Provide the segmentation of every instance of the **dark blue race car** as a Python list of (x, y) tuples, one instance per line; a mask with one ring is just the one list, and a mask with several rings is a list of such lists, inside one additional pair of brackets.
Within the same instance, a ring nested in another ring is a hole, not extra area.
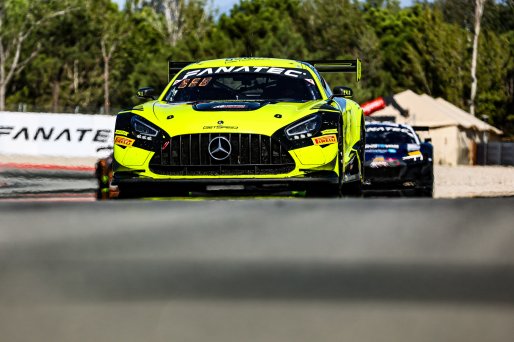
[(421, 142), (419, 137), (411, 126), (399, 124), (378, 122), (367, 122), (366, 126), (365, 169), (365, 188), (369, 190), (400, 190), (403, 194), (427, 197), (432, 197), (434, 180), (433, 171), (433, 148), (431, 142)]

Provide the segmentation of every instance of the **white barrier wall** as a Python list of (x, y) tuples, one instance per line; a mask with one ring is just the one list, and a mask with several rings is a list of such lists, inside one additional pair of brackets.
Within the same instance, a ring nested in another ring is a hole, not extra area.
[(33, 113), (0, 112), (0, 155), (56, 156), (61, 157), (104, 157), (112, 151), (115, 117), (104, 115), (69, 114)]

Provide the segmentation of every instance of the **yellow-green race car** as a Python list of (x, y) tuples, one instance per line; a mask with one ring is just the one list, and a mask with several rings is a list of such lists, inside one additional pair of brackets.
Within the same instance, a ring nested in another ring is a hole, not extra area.
[(360, 79), (361, 69), (359, 60), (307, 61), (266, 58), (229, 58), (191, 63), (187, 62), (169, 62), (170, 83), (157, 98), (152, 88), (138, 89), (138, 97), (152, 100), (117, 115), (114, 139), (113, 184), (118, 186), (120, 197), (135, 197), (185, 195), (192, 192), (233, 191), (243, 193), (266, 192), (303, 191), (309, 196), (322, 197), (360, 194), (363, 172), (363, 158), (365, 143), (363, 111), (358, 104), (350, 99), (352, 90), (346, 87), (329, 87), (319, 72), (353, 72)]

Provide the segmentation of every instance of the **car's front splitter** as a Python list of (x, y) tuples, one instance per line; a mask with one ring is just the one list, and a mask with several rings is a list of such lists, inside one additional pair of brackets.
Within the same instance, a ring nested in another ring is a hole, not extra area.
[(119, 186), (121, 192), (124, 189), (152, 193), (163, 193), (179, 191), (208, 191), (214, 189), (222, 189), (255, 190), (305, 191), (322, 186), (333, 185), (337, 185), (339, 181), (337, 174), (333, 173), (329, 173), (319, 177), (287, 178), (222, 178), (200, 179), (154, 179), (138, 178), (116, 179), (112, 183)]
[(381, 189), (385, 190), (389, 189), (408, 188), (424, 188), (432, 185), (433, 181), (433, 174), (431, 164), (402, 164), (398, 166), (383, 167), (377, 168), (370, 167), (369, 162), (365, 167), (365, 180), (364, 185), (366, 188)]

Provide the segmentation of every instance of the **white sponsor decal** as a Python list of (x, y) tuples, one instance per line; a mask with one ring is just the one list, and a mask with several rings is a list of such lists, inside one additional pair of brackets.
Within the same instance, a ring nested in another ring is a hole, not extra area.
[(370, 126), (366, 126), (366, 132), (395, 132), (402, 133), (406, 134), (411, 137), (415, 140), (417, 140), (414, 133), (411, 129), (397, 126), (380, 126), (368, 125)]
[(176, 84), (184, 79), (195, 77), (199, 77), (209, 75), (224, 73), (264, 73), (282, 75), (289, 77), (296, 78), (305, 78), (311, 76), (306, 70), (300, 69), (291, 69), (272, 67), (241, 66), (241, 67), (232, 66), (230, 67), (226, 67), (208, 68), (189, 70), (184, 71), (173, 83)]
[(386, 148), (399, 149), (399, 145), (397, 144), (366, 144), (365, 147), (365, 149), (375, 149)]
[(242, 105), (236, 104), (225, 104), (223, 105), (219, 105), (213, 106), (213, 109), (243, 109), (247, 108), (247, 105), (240, 104)]
[(401, 132), (409, 134), (411, 133), (411, 130), (407, 128), (400, 127), (394, 126), (377, 126), (369, 125), (371, 126), (366, 126), (366, 132)]
[(217, 69), (215, 73), (228, 73), (232, 72), (232, 70), (236, 67), (232, 66), (230, 67), (221, 67)]
[(99, 115), (71, 114), (27, 113), (0, 112), (0, 155), (17, 155), (79, 157), (103, 157), (109, 154), (113, 145), (113, 136), (115, 120), (115, 116)]
[(407, 151), (416, 151), (420, 150), (420, 145), (416, 144), (407, 144)]

